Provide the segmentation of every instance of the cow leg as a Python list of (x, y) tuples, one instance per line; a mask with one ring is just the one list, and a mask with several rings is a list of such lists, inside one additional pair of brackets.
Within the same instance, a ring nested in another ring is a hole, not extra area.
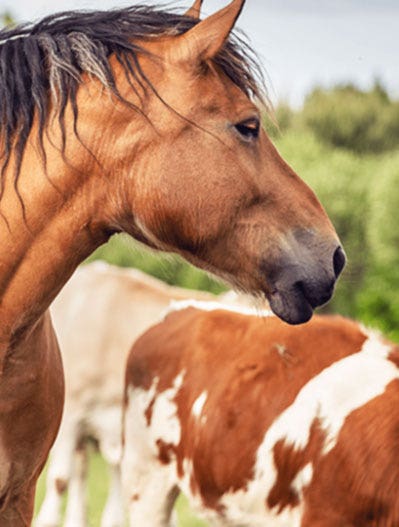
[(168, 463), (162, 463), (157, 456), (157, 449), (153, 443), (151, 435), (142, 407), (134, 396), (129, 401), (124, 418), (124, 449), (121, 463), (123, 491), (129, 512), (130, 527), (172, 527), (171, 517), (174, 504), (179, 492), (177, 485), (176, 468), (173, 460)]
[[(64, 419), (62, 423), (59, 435), (52, 450), (46, 480), (46, 494), (38, 515), (35, 522), (35, 527), (59, 527), (61, 524), (61, 513), (62, 497), (68, 487), (69, 481), (71, 476), (75, 451), (77, 445), (79, 432), (77, 422)], [(65, 414), (67, 416), (67, 409)]]
[(122, 476), (124, 496), (129, 510), (130, 527), (171, 527), (175, 524), (172, 520), (173, 507), (179, 492), (176, 480), (174, 463), (163, 464), (149, 452), (148, 445), (129, 443), (129, 434), (127, 430), (122, 466)]
[(98, 409), (91, 419), (92, 428), (92, 432), (98, 440), (100, 452), (109, 467), (110, 480), (107, 501), (102, 516), (101, 523), (101, 527), (125, 527), (125, 519), (124, 502), (122, 493), (121, 482), (120, 467), (122, 443), (122, 432), (121, 428), (122, 420), (122, 404), (110, 406)]
[(145, 476), (142, 474), (130, 478), (130, 495), (128, 498), (129, 518), (131, 527), (171, 527), (176, 524), (172, 517), (172, 513), (174, 504), (179, 493), (177, 486), (171, 484), (169, 471), (159, 465), (152, 473), (148, 472)]
[(67, 506), (65, 516), (64, 527), (84, 527), (88, 526), (87, 519), (86, 480), (87, 480), (87, 449), (85, 444), (82, 444), (75, 450), (72, 475), (70, 479)]
[(110, 479), (109, 490), (106, 504), (103, 513), (101, 523), (101, 527), (123, 527), (125, 524), (124, 505), (122, 493), (121, 482), (120, 468), (119, 464), (109, 464)]

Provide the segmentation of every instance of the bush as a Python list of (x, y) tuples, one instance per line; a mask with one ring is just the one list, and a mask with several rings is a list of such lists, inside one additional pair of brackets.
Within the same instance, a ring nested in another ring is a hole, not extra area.
[(370, 209), (367, 216), (368, 232), (368, 236), (375, 261), (380, 265), (388, 267), (399, 267), (399, 230), (398, 226), (399, 214), (399, 151), (379, 158), (375, 168), (375, 172), (370, 182), (370, 191), (373, 198), (370, 204)]
[(309, 129), (318, 137), (327, 144), (336, 147), (349, 149), (361, 153), (377, 153), (396, 148), (399, 144), (399, 103), (391, 101), (386, 92), (377, 82), (373, 89), (367, 92), (362, 91), (351, 85), (335, 87), (329, 90), (315, 89), (306, 98), (303, 109), (299, 115), (301, 125)]
[(370, 193), (372, 197), (370, 201), (370, 208), (364, 219), (367, 226), (368, 244), (370, 248), (370, 263), (364, 287), (359, 291), (358, 308), (358, 313), (365, 321), (376, 325), (395, 338), (399, 338), (399, 231), (398, 227), (399, 205), (399, 151), (378, 159), (373, 176), (370, 183)]
[(295, 117), (295, 113), (292, 109), (288, 104), (282, 102), (274, 109), (264, 113), (263, 118), (263, 125), (266, 131), (270, 137), (275, 138), (279, 138), (286, 131), (293, 127)]
[(135, 267), (168, 283), (177, 285), (191, 289), (195, 289), (209, 291), (216, 294), (228, 289), (224, 284), (208, 274), (188, 264), (179, 257), (175, 255), (155, 252), (148, 249), (125, 234), (120, 234), (112, 237), (109, 242), (98, 249), (86, 260), (89, 262), (98, 259), (106, 261), (109, 263), (123, 267)]
[(399, 342), (399, 269), (374, 264), (370, 269), (366, 276), (366, 280), (358, 293), (355, 316), (368, 325), (378, 328), (387, 336)]

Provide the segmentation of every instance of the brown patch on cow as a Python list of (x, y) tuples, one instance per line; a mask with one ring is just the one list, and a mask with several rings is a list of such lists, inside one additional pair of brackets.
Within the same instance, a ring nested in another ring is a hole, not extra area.
[(316, 525), (330, 525), (325, 520), (337, 518), (336, 522), (331, 525), (357, 527), (397, 527), (399, 523), (399, 495), (398, 491), (399, 473), (399, 422), (396, 418), (399, 406), (399, 380), (393, 380), (386, 388), (385, 392), (354, 411), (347, 417), (339, 434), (335, 447), (326, 455), (320, 459), (312, 481), (305, 493), (306, 507), (302, 527), (312, 527)]
[(152, 425), (151, 424), (152, 417), (153, 413), (153, 409), (155, 402), (155, 397), (154, 397), (146, 409), (144, 414), (146, 419), (147, 425), (148, 426)]
[(66, 480), (62, 478), (56, 478), (55, 480), (55, 484), (56, 490), (59, 495), (62, 495), (67, 490), (68, 484)]
[(176, 453), (176, 447), (175, 445), (171, 443), (167, 443), (160, 439), (157, 439), (156, 444), (158, 448), (158, 457), (159, 461), (163, 464), (169, 464)]
[(277, 479), (266, 500), (267, 506), (271, 508), (278, 507), (278, 514), (287, 506), (293, 507), (298, 505), (300, 500), (297, 490), (292, 487), (292, 484), (299, 472), (309, 463), (316, 464), (320, 456), (326, 436), (325, 432), (321, 429), (319, 419), (314, 419), (310, 430), (309, 441), (305, 449), (298, 450), (292, 445), (287, 445), (284, 440), (278, 441), (274, 447), (274, 462), (277, 472)]

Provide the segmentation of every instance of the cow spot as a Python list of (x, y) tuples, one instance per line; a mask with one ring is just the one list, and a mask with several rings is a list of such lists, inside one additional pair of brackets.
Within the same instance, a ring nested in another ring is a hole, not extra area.
[(55, 486), (58, 494), (61, 495), (67, 490), (67, 488), (68, 484), (66, 480), (62, 478), (56, 478), (55, 481)]

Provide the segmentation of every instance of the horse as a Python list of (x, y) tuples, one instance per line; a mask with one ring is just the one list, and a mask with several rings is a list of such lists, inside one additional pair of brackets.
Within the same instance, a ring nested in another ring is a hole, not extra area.
[(398, 440), (399, 420), (395, 411), (399, 403), (399, 347), (353, 321), (337, 316), (316, 316), (307, 325), (294, 327), (286, 325), (270, 313), (262, 318), (248, 312), (240, 313), (218, 303), (200, 302), (177, 302), (163, 321), (153, 327), (137, 340), (129, 356), (126, 371), (124, 438), (125, 449), (122, 461), (122, 478), (130, 513), (130, 526), (165, 527), (170, 525), (170, 513), (179, 491), (183, 491), (196, 511), (213, 525), (232, 527), (246, 526), (301, 527), (391, 527), (399, 525), (398, 466), (399, 445)]
[(47, 17), (38, 22), (0, 31), (0, 234), (3, 248), (0, 261), (0, 372), (0, 525), (16, 527), (30, 525), (36, 482), (58, 430), (62, 412), (64, 393), (62, 363), (47, 308), (80, 263), (115, 233), (124, 231), (155, 250), (176, 252), (194, 264), (227, 279), (231, 284), (254, 294), (266, 294), (275, 313), (293, 325), (310, 319), (314, 308), (329, 300), (346, 259), (336, 233), (315, 195), (282, 159), (260, 126), (260, 112), (254, 101), (263, 98), (262, 82), (249, 47), (231, 34), (245, 0), (235, 0), (202, 21), (190, 9), (188, 16), (147, 6), (134, 6), (112, 11), (66, 12)]

